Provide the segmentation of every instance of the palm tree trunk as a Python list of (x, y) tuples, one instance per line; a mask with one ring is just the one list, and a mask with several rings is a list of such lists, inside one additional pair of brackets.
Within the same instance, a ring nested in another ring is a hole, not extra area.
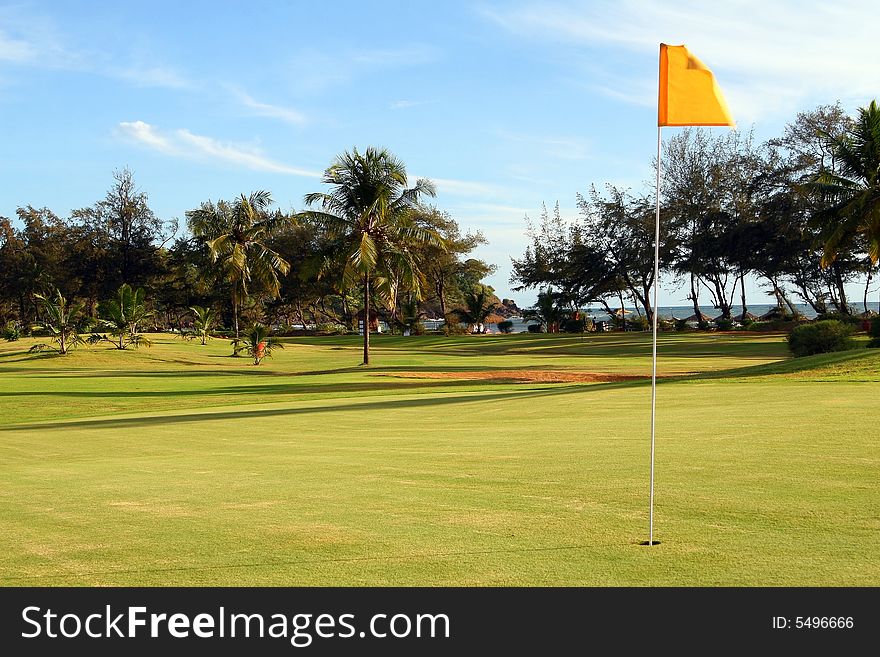
[(369, 275), (364, 275), (364, 342), (363, 365), (369, 365), (369, 340), (370, 318), (369, 308), (370, 304), (369, 283)]
[(234, 327), (236, 340), (240, 339), (239, 325), (238, 308), (238, 295), (234, 289), (232, 295), (232, 299), (234, 322)]
[(744, 272), (742, 269), (740, 272), (741, 304), (742, 307), (741, 312), (741, 322), (744, 323), (746, 319), (747, 306), (746, 305), (746, 293), (744, 283)]

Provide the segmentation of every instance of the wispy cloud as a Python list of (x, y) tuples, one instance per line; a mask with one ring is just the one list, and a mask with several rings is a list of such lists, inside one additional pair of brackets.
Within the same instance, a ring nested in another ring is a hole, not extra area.
[(211, 137), (195, 134), (186, 129), (164, 131), (142, 121), (120, 122), (116, 131), (118, 136), (148, 148), (173, 157), (210, 161), (214, 162), (218, 161), (248, 169), (303, 177), (318, 178), (322, 174), (289, 165), (273, 160), (254, 147), (223, 142)]
[(499, 186), (481, 182), (467, 181), (452, 179), (430, 177), (430, 179), (436, 186), (439, 193), (453, 196), (472, 197), (496, 197), (502, 194), (503, 190)]
[(0, 32), (0, 60), (34, 68), (76, 72), (97, 75), (120, 80), (136, 86), (181, 89), (196, 86), (173, 67), (159, 63), (151, 56), (111, 54), (91, 46), (83, 47), (72, 43), (70, 37), (51, 17), (27, 11), (26, 5), (0, 7), (0, 23), (5, 26)]
[(292, 108), (274, 105), (258, 101), (238, 87), (228, 87), (239, 102), (252, 111), (255, 115), (260, 116), (277, 119), (290, 124), (297, 125), (304, 125), (307, 121), (306, 115), (301, 112)]
[[(708, 4), (694, 0), (681, 0), (674, 7), (662, 0), (623, 0), (616, 3), (576, 2), (523, 2), (510, 8), (484, 10), (485, 17), (518, 37), (539, 39), (557, 45), (561, 42), (584, 49), (584, 60), (594, 59), (596, 49), (610, 46), (645, 56), (645, 71), (606, 76), (598, 75), (598, 86), (604, 93), (643, 105), (651, 97), (650, 86), (656, 87), (656, 65), (654, 61), (659, 42), (688, 44), (713, 70), (730, 96), (731, 109), (743, 120), (796, 109), (804, 100), (872, 99), (880, 86), (880, 67), (876, 67), (877, 51), (876, 22), (867, 18), (876, 14), (874, 0), (842, 0), (832, 3), (802, 0), (783, 0), (771, 3), (755, 0)], [(861, 21), (852, 18), (867, 17)]]
[(25, 40), (12, 37), (0, 30), (0, 61), (14, 62), (18, 63), (27, 62), (35, 59), (37, 52), (33, 44)]
[(142, 68), (132, 67), (118, 69), (111, 67), (104, 70), (106, 74), (142, 87), (157, 87), (175, 89), (187, 89), (196, 86), (180, 73), (172, 68), (160, 66), (147, 66)]
[(389, 103), (389, 109), (395, 110), (412, 108), (417, 106), (424, 105), (426, 101), (402, 100), (397, 100)]
[(581, 160), (587, 158), (590, 151), (588, 142), (583, 138), (567, 136), (559, 136), (537, 135), (499, 131), (498, 136), (505, 140), (530, 146), (544, 155), (554, 158), (568, 160)]

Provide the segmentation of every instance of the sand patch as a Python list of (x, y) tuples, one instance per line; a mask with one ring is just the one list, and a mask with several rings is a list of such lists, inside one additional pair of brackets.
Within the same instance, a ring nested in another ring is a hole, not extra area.
[(628, 375), (561, 370), (486, 370), (484, 371), (445, 372), (421, 372), (417, 371), (391, 374), (377, 374), (377, 376), (387, 376), (397, 378), (420, 379), (490, 380), (500, 380), (527, 383), (537, 382), (546, 383), (567, 383), (571, 382), (588, 383), (603, 383), (651, 379), (647, 375)]

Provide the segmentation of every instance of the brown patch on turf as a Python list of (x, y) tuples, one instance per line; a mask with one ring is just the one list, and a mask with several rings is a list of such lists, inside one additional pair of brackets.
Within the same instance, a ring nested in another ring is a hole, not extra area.
[(411, 372), (388, 374), (377, 374), (377, 376), (388, 376), (398, 378), (425, 379), (489, 380), (499, 380), (526, 383), (538, 382), (545, 383), (566, 383), (570, 382), (589, 383), (603, 383), (650, 379), (649, 376), (553, 370), (488, 370), (486, 371), (447, 372)]

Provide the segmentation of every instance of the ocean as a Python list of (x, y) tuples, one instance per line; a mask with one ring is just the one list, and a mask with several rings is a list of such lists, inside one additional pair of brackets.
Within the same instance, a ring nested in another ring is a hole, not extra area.
[[(694, 313), (692, 304), (685, 306), (659, 306), (659, 314), (661, 318), (673, 318), (682, 319), (692, 316)], [(602, 308), (587, 308), (584, 313), (595, 321), (607, 321), (611, 318)], [(749, 312), (759, 317), (777, 306), (773, 304), (756, 304), (746, 306)], [(513, 323), (513, 332), (527, 332), (527, 325), (537, 323), (532, 321), (527, 322), (518, 317), (509, 318)], [(807, 318), (814, 318), (816, 313), (808, 304), (794, 304), (796, 309)], [(720, 315), (720, 311), (714, 307), (700, 305), (700, 311), (709, 318), (714, 318)], [(424, 320), (425, 327), (429, 330), (439, 329), (443, 324), (443, 320)], [(864, 304), (850, 304), (856, 314), (864, 312)], [(878, 301), (867, 303), (869, 310), (878, 312)], [(734, 316), (740, 314), (742, 310), (740, 305), (733, 305), (731, 311)], [(497, 324), (488, 324), (487, 327), (493, 334), (498, 332)], [(627, 306), (626, 310), (634, 316), (637, 316), (636, 308)]]

